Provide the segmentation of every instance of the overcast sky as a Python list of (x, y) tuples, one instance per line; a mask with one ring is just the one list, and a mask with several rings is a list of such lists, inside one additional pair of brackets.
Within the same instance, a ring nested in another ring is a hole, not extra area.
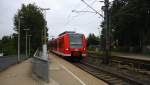
[[(52, 10), (47, 11), (46, 16), (47, 23), (49, 30), (48, 32), (50, 36), (49, 35), (49, 39), (51, 36), (56, 36), (61, 33), (65, 31), (74, 31), (85, 34), (86, 36), (90, 33), (93, 33), (97, 35), (99, 34), (98, 28), (100, 24), (100, 23), (103, 19), (99, 17), (99, 15), (92, 13), (73, 13), (72, 10), (85, 11), (93, 11), (85, 5), (81, 0), (0, 0), (0, 38), (5, 35), (9, 35), (13, 33), (14, 32), (13, 29), (14, 25), (13, 24), (13, 18), (16, 13), (18, 9), (20, 9), (22, 4), (24, 3), (25, 4), (34, 3), (40, 7), (43, 8), (49, 8)], [(103, 3), (99, 2), (99, 0), (84, 0), (88, 3), (94, 8), (97, 10), (101, 13), (102, 13), (101, 8), (102, 5), (103, 7)]]

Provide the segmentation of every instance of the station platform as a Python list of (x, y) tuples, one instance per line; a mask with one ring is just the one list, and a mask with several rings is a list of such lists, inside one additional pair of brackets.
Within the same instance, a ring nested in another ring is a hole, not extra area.
[(1, 72), (0, 73), (0, 85), (37, 85), (35, 84), (39, 85), (39, 82), (38, 82), (32, 78), (31, 65), (32, 67), (31, 63), (31, 59), (27, 59), (29, 60), (26, 60), (18, 64), (12, 66), (5, 70)]
[(0, 73), (0, 85), (109, 85), (103, 81), (96, 78), (90, 74), (80, 69), (69, 62), (51, 53), (49, 55), (50, 62), (49, 67), (49, 77), (50, 82), (48, 83), (44, 82), (33, 76), (32, 71), (32, 59), (29, 59), (22, 62), (13, 66), (12, 66), (5, 70), (1, 72)]
[(49, 59), (51, 60), (50, 67), (50, 77), (52, 78), (60, 84), (58, 85), (109, 85), (103, 81), (96, 78), (90, 74), (86, 72), (75, 66), (69, 62), (51, 53), (49, 55)]
[(150, 61), (150, 56), (142, 54), (138, 54), (130, 53), (125, 53), (115, 52), (110, 53), (112, 54), (112, 56), (122, 57), (122, 58), (135, 59), (139, 60)]

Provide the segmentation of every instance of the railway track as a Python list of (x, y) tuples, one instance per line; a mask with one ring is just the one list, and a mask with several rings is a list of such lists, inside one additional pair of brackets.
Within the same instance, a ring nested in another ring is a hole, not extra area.
[[(143, 69), (149, 71), (150, 71), (150, 67), (149, 69), (150, 66), (150, 62), (148, 58), (148, 60), (143, 59), (145, 60), (134, 58), (133, 57), (131, 58), (128, 56), (124, 57), (118, 56), (111, 56), (111, 63), (115, 63), (120, 64), (127, 65), (138, 70), (142, 69), (143, 71)], [(95, 59), (102, 60), (102, 57), (100, 57), (96, 55), (93, 53), (88, 53), (88, 57)]]
[[(106, 65), (101, 63), (103, 61), (98, 57), (97, 56), (95, 60), (95, 56), (94, 59), (90, 59), (93, 58), (94, 57), (87, 57), (87, 58), (80, 62), (75, 65), (82, 69), (86, 71), (100, 79), (103, 80), (111, 85), (150, 85), (150, 75), (148, 74), (141, 74), (138, 70), (138, 73), (135, 69), (131, 68), (130, 67), (130, 63), (132, 67), (133, 66), (138, 62), (130, 61), (126, 63), (129, 63), (129, 67), (128, 65), (124, 65), (122, 61), (120, 60), (114, 59), (112, 59), (117, 61), (115, 62), (119, 62), (119, 67), (115, 65), (116, 66), (111, 65), (112, 63), (110, 65)], [(131, 62), (134, 62), (134, 64), (131, 64)], [(143, 62), (142, 64), (144, 64)]]
[(128, 82), (123, 81), (123, 80), (112, 75), (100, 70), (94, 68), (90, 66), (86, 65), (82, 63), (79, 63), (75, 65), (89, 73), (102, 80), (106, 82), (111, 85), (131, 85), (133, 84), (129, 84)]
[(107, 70), (106, 72), (106, 69), (101, 69), (97, 67), (84, 62), (80, 62), (82, 63), (76, 63), (75, 65), (87, 72), (104, 81), (111, 85), (149, 85), (147, 84), (142, 84), (142, 83), (137, 81), (133, 79), (130, 79), (122, 77), (118, 75), (112, 73), (111, 70)]
[[(116, 66), (116, 67), (125, 69), (137, 72), (145, 75), (149, 75), (150, 77), (150, 67), (149, 69), (150, 65), (150, 61), (140, 60), (127, 58), (123, 57), (125, 58), (116, 56), (111, 56), (111, 59), (110, 64)], [(88, 54), (88, 59), (86, 59), (86, 62), (97, 62), (97, 60), (99, 64), (100, 63), (102, 62), (102, 57), (96, 56), (92, 54)]]

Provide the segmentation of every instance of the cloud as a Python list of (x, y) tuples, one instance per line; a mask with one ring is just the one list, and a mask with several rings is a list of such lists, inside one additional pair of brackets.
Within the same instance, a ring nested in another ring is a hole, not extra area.
[[(0, 12), (1, 10), (0, 17), (0, 37), (4, 36), (5, 35), (9, 35), (13, 33), (13, 18), (18, 9), (20, 9), (22, 4), (24, 3), (25, 4), (34, 3), (38, 5), (39, 7), (44, 8), (49, 8), (52, 10), (47, 11), (46, 16), (47, 23), (49, 30), (48, 32), (50, 36), (51, 35), (56, 36), (64, 31), (69, 30), (74, 30), (78, 32), (83, 33), (87, 36), (90, 33), (95, 33), (97, 36), (99, 33), (97, 28), (99, 27), (99, 26), (102, 20), (102, 19), (97, 18), (100, 16), (94, 14), (88, 13), (72, 13), (72, 10), (84, 10), (93, 11), (90, 9), (83, 3), (79, 0), (0, 0)], [(86, 0), (90, 5), (91, 3), (93, 7), (100, 12), (101, 6), (104, 4), (99, 3), (98, 0)]]

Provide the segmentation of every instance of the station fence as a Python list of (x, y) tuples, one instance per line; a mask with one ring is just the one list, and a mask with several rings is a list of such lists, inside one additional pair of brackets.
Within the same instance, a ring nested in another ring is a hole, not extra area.
[(37, 49), (33, 57), (32, 62), (32, 71), (34, 75), (42, 80), (47, 81), (45, 82), (49, 82), (49, 68), (48, 70), (49, 65), (47, 64), (49, 64), (48, 59), (43, 58), (42, 51), (41, 51), (38, 49)]

